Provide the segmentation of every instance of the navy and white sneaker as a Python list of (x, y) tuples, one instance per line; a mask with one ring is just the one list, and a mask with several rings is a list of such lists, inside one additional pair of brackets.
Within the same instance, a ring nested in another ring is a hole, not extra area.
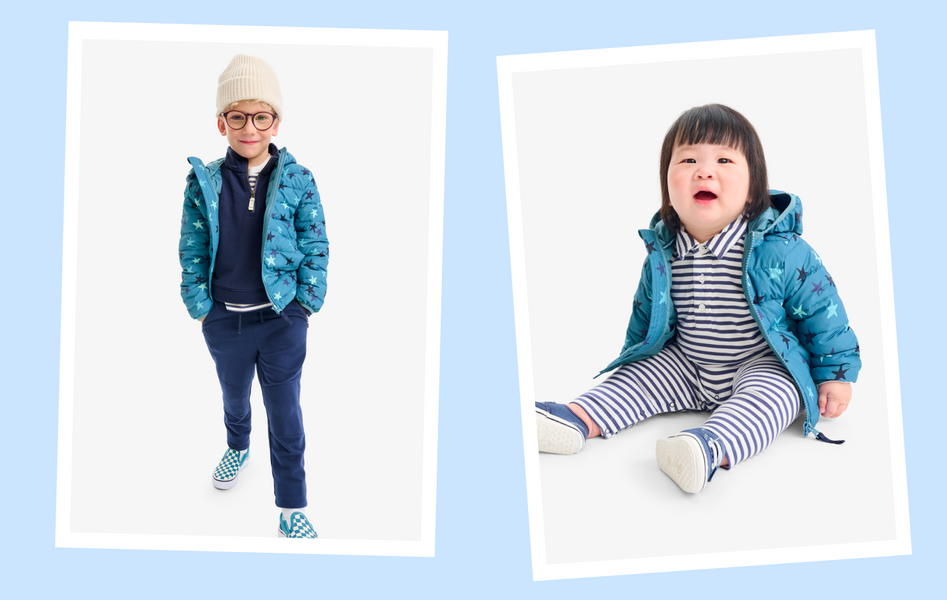
[(582, 450), (589, 433), (589, 429), (582, 420), (565, 405), (556, 403), (549, 403), (535, 402), (538, 444), (540, 452), (568, 455), (574, 454)]
[(226, 490), (234, 487), (238, 473), (244, 467), (249, 456), (249, 451), (239, 451), (228, 448), (214, 472), (213, 477), (213, 485), (218, 489)]
[(296, 511), (292, 513), (290, 517), (290, 523), (287, 523), (281, 512), (280, 517), (279, 536), (285, 538), (314, 539), (318, 538), (317, 534), (314, 530), (304, 513)]
[(658, 465), (685, 493), (699, 493), (711, 479), (726, 456), (725, 446), (717, 435), (707, 429), (697, 428), (684, 431), (670, 438), (658, 440), (656, 446), (656, 457)]

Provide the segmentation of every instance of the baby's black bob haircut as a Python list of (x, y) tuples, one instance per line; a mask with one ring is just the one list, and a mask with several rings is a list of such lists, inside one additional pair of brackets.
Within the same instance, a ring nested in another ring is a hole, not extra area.
[(687, 110), (671, 125), (663, 142), (660, 161), (660, 181), (662, 194), (661, 217), (667, 227), (676, 234), (682, 224), (670, 202), (667, 178), (672, 154), (676, 146), (704, 143), (727, 146), (742, 152), (747, 160), (750, 182), (746, 214), (751, 221), (771, 206), (765, 159), (761, 142), (752, 124), (739, 112), (721, 104), (709, 104)]

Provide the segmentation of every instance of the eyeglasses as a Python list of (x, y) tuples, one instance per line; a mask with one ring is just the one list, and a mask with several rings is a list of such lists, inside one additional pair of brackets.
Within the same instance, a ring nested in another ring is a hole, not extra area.
[(234, 130), (241, 130), (246, 126), (247, 122), (252, 121), (255, 128), (259, 131), (265, 131), (271, 128), (278, 116), (268, 112), (261, 112), (253, 114), (248, 114), (233, 110), (222, 114), (230, 128)]

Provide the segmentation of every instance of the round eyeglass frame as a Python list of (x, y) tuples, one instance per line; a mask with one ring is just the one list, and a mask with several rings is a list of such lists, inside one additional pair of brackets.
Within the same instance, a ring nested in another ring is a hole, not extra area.
[[(278, 115), (267, 111), (262, 111), (255, 113), (249, 114), (242, 111), (234, 110), (229, 110), (231, 111), (222, 112), (221, 115), (229, 127), (234, 130), (241, 130), (245, 128), (248, 123), (252, 122), (254, 117), (261, 114), (269, 115), (272, 119), (270, 124), (267, 128), (260, 129), (254, 121), (254, 128), (260, 132), (269, 130), (275, 123), (278, 118)], [(244, 115), (246, 119), (242, 127), (233, 127), (230, 122), (228, 116), (232, 113), (238, 113)]]

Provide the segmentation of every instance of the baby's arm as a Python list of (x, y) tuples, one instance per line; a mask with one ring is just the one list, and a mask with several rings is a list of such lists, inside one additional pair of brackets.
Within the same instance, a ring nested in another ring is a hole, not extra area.
[(802, 269), (796, 268), (794, 283), (795, 288), (785, 302), (787, 318), (797, 321), (797, 333), (800, 344), (810, 353), (810, 373), (818, 386), (820, 415), (829, 418), (837, 417), (844, 413), (852, 397), (851, 382), (855, 381), (861, 366), (859, 343), (849, 324), (847, 314), (837, 291), (835, 282), (824, 266), (820, 257), (809, 245), (799, 239), (795, 252), (806, 252)]

